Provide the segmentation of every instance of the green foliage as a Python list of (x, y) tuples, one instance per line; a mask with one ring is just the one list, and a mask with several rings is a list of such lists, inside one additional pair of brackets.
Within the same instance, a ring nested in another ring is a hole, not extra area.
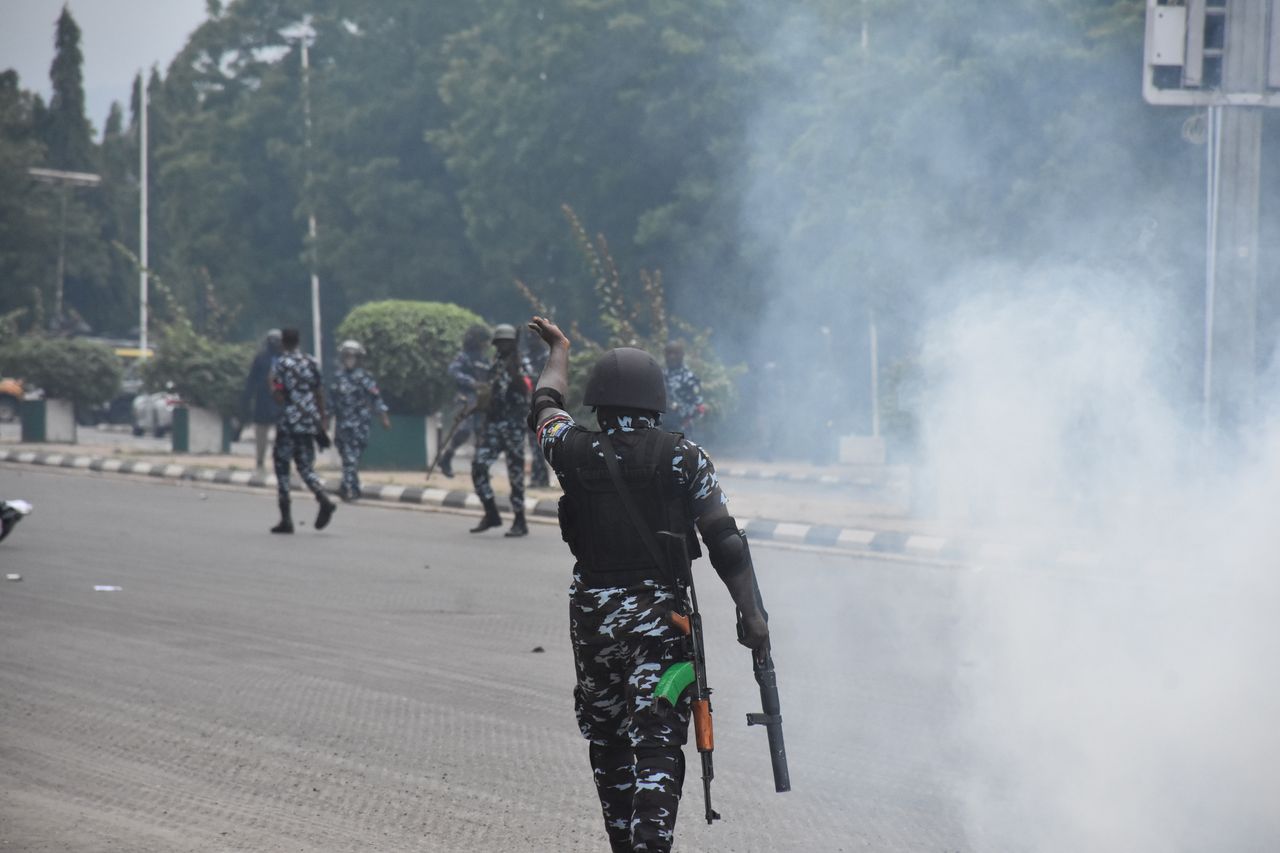
[(449, 400), (453, 382), (447, 377), (447, 366), (460, 348), (464, 334), (470, 326), (483, 322), (479, 316), (468, 310), (448, 303), (390, 300), (368, 303), (352, 311), (337, 329), (336, 339), (355, 339), (363, 345), (367, 353), (364, 363), (377, 380), (388, 406), (397, 413), (428, 414), (439, 410)]
[[(574, 322), (570, 336), (575, 346), (570, 359), (570, 397), (566, 402), (584, 422), (592, 422), (581, 403), (581, 396), (591, 369), (599, 357), (609, 349), (625, 346), (645, 349), (661, 361), (667, 341), (678, 339), (684, 344), (687, 364), (701, 380), (704, 398), (708, 411), (699, 428), (712, 432), (724, 424), (739, 399), (736, 382), (745, 370), (744, 366), (728, 366), (716, 354), (711, 344), (711, 329), (697, 328), (669, 314), (661, 271), (639, 270), (637, 284), (629, 286), (624, 282), (603, 235), (591, 238), (573, 209), (566, 205), (563, 210), (582, 257), (592, 276), (600, 322), (609, 333), (602, 343), (592, 339)], [(517, 279), (516, 286), (535, 312), (544, 315), (549, 313), (538, 296), (525, 284)]]
[(79, 406), (97, 405), (112, 398), (119, 391), (122, 375), (122, 364), (110, 347), (101, 343), (73, 338), (69, 339), (49, 337), (42, 335), (29, 335), (8, 340), (0, 346), (0, 362), (6, 375), (22, 379), (27, 388), (41, 388), (47, 397), (71, 400)]
[(192, 406), (213, 410), (226, 417), (234, 416), (238, 410), (241, 392), (254, 355), (252, 344), (231, 344), (221, 343), (199, 334), (185, 318), (170, 323), (161, 330), (154, 357), (147, 359), (142, 372), (147, 386), (155, 391), (172, 383), (173, 389), (184, 402)]

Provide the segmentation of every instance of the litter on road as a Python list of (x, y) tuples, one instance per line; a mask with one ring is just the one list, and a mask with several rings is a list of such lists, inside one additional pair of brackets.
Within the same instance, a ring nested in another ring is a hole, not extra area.
[(19, 574), (15, 573), (6, 574), (5, 579), (8, 581), (21, 581), (23, 577)]
[(122, 591), (123, 587), (111, 585), (94, 585), (94, 591), (103, 591), (105, 592)]

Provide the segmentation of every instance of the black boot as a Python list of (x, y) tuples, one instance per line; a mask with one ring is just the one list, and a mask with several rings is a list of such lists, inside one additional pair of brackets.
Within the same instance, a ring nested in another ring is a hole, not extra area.
[(439, 471), (447, 478), (453, 479), (454, 473), (451, 463), (453, 455), (453, 448), (448, 448), (442, 455), (439, 464)]
[(290, 499), (286, 497), (282, 497), (278, 499), (278, 504), (281, 516), (281, 520), (275, 527), (271, 528), (271, 533), (282, 534), (292, 534), (294, 530), (293, 524), (291, 518), (291, 512)]
[(320, 506), (314, 525), (316, 530), (322, 530), (328, 525), (333, 514), (336, 509), (336, 504), (323, 492), (316, 495)]
[(513, 523), (511, 527), (504, 535), (509, 538), (514, 537), (520, 537), (528, 535), (528, 528), (525, 518), (524, 511), (515, 512)]
[(485, 514), (476, 527), (471, 528), (470, 533), (480, 533), (492, 528), (501, 526), (502, 520), (497, 508), (496, 501), (492, 498), (482, 500), (485, 511)]

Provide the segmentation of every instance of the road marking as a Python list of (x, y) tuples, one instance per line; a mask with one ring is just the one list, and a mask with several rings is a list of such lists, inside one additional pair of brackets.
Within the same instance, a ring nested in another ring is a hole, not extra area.
[(248, 485), (253, 477), (253, 473), (248, 471), (235, 471), (231, 473), (230, 482), (237, 485)]
[(398, 501), (404, 491), (405, 486), (383, 484), (381, 487), (380, 499), (386, 501)]
[(776, 525), (773, 534), (773, 539), (783, 541), (803, 542), (812, 526), (806, 524), (781, 522)]
[(464, 500), (464, 506), (470, 508), (482, 508), (483, 504), (479, 497), (474, 494), (468, 494)]
[(424, 488), (422, 493), (421, 502), (423, 503), (442, 504), (448, 493), (447, 490), (432, 488)]
[(144, 462), (134, 462), (132, 469), (127, 473), (138, 474), (148, 474), (152, 471), (154, 466), (150, 463)]
[(837, 539), (837, 545), (844, 546), (856, 546), (863, 547), (868, 546), (877, 534), (875, 531), (861, 530), (857, 529), (846, 529), (841, 531)]
[(170, 478), (180, 479), (186, 467), (175, 464), (170, 464), (165, 467), (163, 471), (163, 476)]
[(27, 451), (25, 452), (21, 452), (16, 455), (16, 461), (23, 463), (33, 463), (37, 455), (33, 452)]
[(52, 454), (47, 456), (42, 460), (42, 464), (50, 466), (61, 466), (65, 458), (65, 454)]
[(935, 554), (941, 552), (946, 545), (947, 540), (941, 537), (922, 535), (917, 534), (909, 537), (905, 543), (904, 550), (911, 551), (918, 551)]
[(93, 461), (92, 457), (82, 456), (76, 456), (72, 461), (72, 466), (76, 468), (87, 469), (91, 465)]

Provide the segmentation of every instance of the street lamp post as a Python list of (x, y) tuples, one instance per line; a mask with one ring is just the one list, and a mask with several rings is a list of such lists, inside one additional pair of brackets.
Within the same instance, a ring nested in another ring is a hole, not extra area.
[(97, 187), (102, 180), (97, 174), (32, 167), (28, 169), (28, 173), (35, 181), (54, 185), (59, 188), (60, 215), (54, 314), (55, 321), (61, 326), (63, 316), (65, 265), (65, 236), (67, 200), (70, 189), (74, 187)]

